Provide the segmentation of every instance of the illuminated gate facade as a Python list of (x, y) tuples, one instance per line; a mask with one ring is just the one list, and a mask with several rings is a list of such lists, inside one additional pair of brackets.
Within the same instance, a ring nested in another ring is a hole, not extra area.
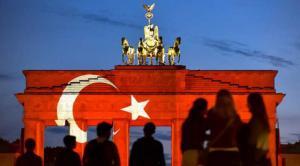
[[(265, 101), (270, 125), (272, 129), (269, 141), (270, 145), (270, 154), (272, 158), (273, 166), (276, 162), (276, 107), (281, 101), (284, 95), (281, 93), (277, 93), (274, 87), (274, 82), (277, 71), (266, 70), (248, 71), (226, 71), (222, 70), (218, 71), (210, 70), (189, 70), (182, 66), (117, 66), (112, 70), (27, 70), (23, 72), (26, 78), (26, 87), (24, 92), (16, 94), (19, 101), (23, 106), (24, 110), (23, 120), (25, 129), (24, 134), (25, 138), (34, 138), (37, 143), (36, 153), (43, 156), (44, 152), (44, 129), (48, 126), (63, 126), (67, 120), (70, 124), (70, 133), (76, 136), (80, 143), (77, 147), (77, 151), (82, 156), (86, 138), (86, 131), (89, 126), (94, 126), (103, 121), (113, 123), (115, 131), (120, 130), (113, 138), (119, 150), (122, 166), (127, 166), (129, 155), (129, 130), (130, 126), (143, 126), (146, 122), (150, 121), (154, 122), (157, 126), (170, 126), (172, 131), (172, 166), (179, 166), (181, 161), (181, 153), (180, 149), (181, 135), (181, 126), (194, 100), (200, 97), (207, 99), (210, 108), (214, 104), (216, 92), (221, 89), (227, 89), (232, 91), (238, 113), (243, 121), (247, 121), (252, 116), (248, 111), (246, 100), (249, 92), (262, 92)], [(129, 110), (137, 104), (143, 104), (142, 110), (147, 114), (135, 114)]]

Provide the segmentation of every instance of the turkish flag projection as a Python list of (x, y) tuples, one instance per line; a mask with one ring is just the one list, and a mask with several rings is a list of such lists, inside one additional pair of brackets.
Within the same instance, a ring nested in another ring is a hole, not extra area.
[[(97, 117), (97, 119), (109, 119), (117, 114), (118, 118), (124, 116), (128, 117), (129, 116), (123, 113), (123, 116), (121, 111), (123, 111), (131, 114), (131, 120), (136, 120), (140, 117), (151, 119), (147, 112), (145, 110), (146, 105), (149, 103), (149, 100), (138, 102), (136, 98), (132, 95), (130, 95), (130, 104), (124, 108), (124, 102), (128, 101), (128, 95), (106, 95), (92, 94), (93, 90), (97, 88), (98, 84), (105, 84), (103, 85), (99, 85), (103, 88), (113, 87), (117, 92), (119, 88), (109, 80), (98, 75), (86, 74), (77, 77), (68, 82), (61, 95), (57, 105), (57, 119), (56, 121), (57, 125), (65, 125), (66, 121), (70, 126), (70, 134), (76, 136), (78, 143), (85, 143), (87, 140), (87, 135), (86, 128), (80, 127), (77, 123), (77, 121), (83, 118), (93, 119), (93, 117)], [(116, 108), (111, 108), (113, 104)], [(84, 110), (88, 108), (88, 111)], [(88, 114), (87, 112), (93, 112)]]
[[(44, 127), (49, 126), (64, 126), (67, 120), (70, 125), (70, 133), (76, 136), (79, 143), (85, 143), (87, 138), (86, 130), (88, 126), (96, 126), (100, 121), (105, 121), (113, 123), (116, 130), (120, 129), (117, 134), (113, 139), (118, 147), (123, 165), (127, 163), (129, 147), (129, 126), (142, 126), (148, 121), (152, 121), (158, 126), (171, 126), (172, 132), (172, 162), (175, 166), (180, 164), (180, 148), (181, 124), (186, 117), (193, 101), (200, 97), (204, 98), (208, 101), (209, 107), (213, 106), (216, 92), (220, 89), (227, 89), (233, 93), (233, 97), (239, 114), (242, 120), (247, 121), (250, 117), (246, 102), (247, 95), (251, 92), (259, 92), (263, 93), (270, 124), (270, 126), (275, 128), (276, 120), (276, 105), (281, 102), (284, 94), (276, 93), (274, 86), (274, 81), (277, 71), (216, 71), (194, 70), (186, 70), (184, 66), (116, 66), (115, 70), (99, 70), (49, 71), (45, 70), (33, 71), (32, 70), (24, 71), (26, 78), (26, 88), (24, 92), (16, 95), (18, 99), (24, 107), (24, 124), (25, 130), (24, 134), (25, 138), (34, 138), (37, 142), (37, 147), (36, 152), (43, 157), (44, 137)], [(276, 144), (275, 133), (271, 133), (269, 144), (272, 161), (275, 161)], [(76, 151), (83, 153), (84, 144), (79, 144)]]

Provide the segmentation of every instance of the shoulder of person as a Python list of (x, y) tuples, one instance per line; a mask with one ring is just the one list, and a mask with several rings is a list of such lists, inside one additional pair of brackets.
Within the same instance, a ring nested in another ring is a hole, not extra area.
[(24, 154), (21, 154), (21, 155), (17, 157), (17, 161), (22, 161), (24, 157)]
[(211, 115), (215, 114), (215, 108), (213, 107), (214, 108), (210, 108), (207, 112), (207, 116), (211, 116)]
[(92, 140), (88, 142), (87, 143), (85, 147), (86, 150), (94, 149), (92, 148), (95, 147), (97, 144), (97, 140), (95, 139)]
[(42, 161), (42, 158), (39, 156), (35, 154), (35, 158), (40, 162)]
[(159, 140), (155, 139), (153, 139), (156, 144), (160, 146), (162, 146), (162, 144)]
[(97, 144), (97, 139), (92, 139), (94, 140), (90, 140), (87, 144), (87, 146)]
[(40, 159), (42, 158), (38, 155), (36, 154), (35, 154), (36, 157)]
[(140, 137), (142, 138), (138, 138), (135, 142), (137, 143), (144, 142), (145, 141), (145, 137)]
[(154, 140), (154, 138), (150, 139), (145, 137), (140, 137), (142, 138), (139, 138), (134, 142), (135, 146), (143, 146), (145, 144), (149, 143), (150, 140), (150, 142)]
[(135, 147), (135, 148), (140, 146), (142, 142), (143, 142), (141, 138), (138, 138), (137, 140), (133, 142), (133, 147)]
[(72, 150), (72, 154), (77, 158), (80, 158), (79, 154), (77, 152), (73, 151)]
[(182, 128), (185, 127), (186, 127), (186, 126), (189, 122), (189, 120), (187, 119), (185, 119), (182, 124)]
[(113, 142), (109, 140), (108, 140), (104, 142), (110, 146), (115, 147), (116, 147), (116, 144)]
[(206, 122), (207, 120), (208, 122), (215, 119), (217, 116), (217, 112), (216, 114), (215, 108), (212, 108), (208, 110), (206, 116), (207, 114), (206, 118)]

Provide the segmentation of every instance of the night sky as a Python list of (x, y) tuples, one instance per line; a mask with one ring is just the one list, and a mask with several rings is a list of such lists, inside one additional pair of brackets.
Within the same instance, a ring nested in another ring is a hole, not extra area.
[(161, 34), (164, 38), (165, 46), (170, 46), (178, 35), (182, 37), (181, 54), (182, 52), (181, 64), (186, 65), (188, 69), (219, 70), (258, 70), (262, 69), (279, 71), (276, 80), (276, 91), (287, 94), (278, 108), (279, 123), (281, 130), (281, 143), (292, 142), (300, 139), (300, 104), (299, 100), (300, 92), (300, 0), (294, 0), (218, 0), (200, 0), (178, 1), (170, 0), (152, 1), (130, 0), (123, 1), (107, 0), (74, 0), (70, 1), (64, 0), (0, 0), (0, 119), (0, 136), (13, 141), (19, 136), (22, 125), (22, 108), (13, 94), (24, 91), (25, 81), (21, 70), (30, 69), (113, 69), (115, 65), (121, 64), (121, 52), (120, 39), (125, 35), (131, 44), (137, 45), (139, 37), (143, 36), (143, 27), (146, 23), (144, 16), (145, 12), (142, 6), (145, 3), (149, 4), (156, 2), (153, 23), (159, 26)]

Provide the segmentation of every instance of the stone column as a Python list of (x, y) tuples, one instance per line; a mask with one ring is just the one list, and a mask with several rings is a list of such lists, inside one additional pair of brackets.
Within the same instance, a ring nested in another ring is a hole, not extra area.
[(116, 145), (117, 146), (120, 157), (121, 163), (122, 166), (128, 166), (129, 156), (129, 120), (125, 119), (118, 119), (113, 121), (114, 127), (114, 131), (115, 131), (119, 130), (117, 134), (113, 136), (113, 140)]
[(180, 146), (181, 144), (181, 128), (183, 121), (182, 119), (177, 119), (172, 121), (172, 166), (180, 166), (181, 164), (181, 158), (182, 158)]
[(276, 162), (276, 156), (277, 158), (276, 153), (276, 119), (272, 118), (269, 118), (269, 122), (271, 130), (269, 137), (269, 151), (272, 162), (272, 165), (275, 165), (273, 166), (277, 165)]
[(45, 128), (43, 121), (28, 119), (24, 119), (24, 141), (26, 141), (26, 139), (31, 138), (35, 140), (36, 142), (36, 144), (35, 153), (41, 157), (44, 158), (44, 126)]
[[(75, 151), (80, 155), (81, 159), (82, 159), (84, 151), (84, 150), (86, 143), (78, 143), (78, 141), (75, 149)], [(87, 131), (88, 127), (87, 125), (87, 121), (83, 120), (76, 120), (76, 124), (80, 127), (79, 128), (85, 131)], [(86, 137), (86, 141), (87, 139), (87, 135), (83, 135), (82, 137)]]

